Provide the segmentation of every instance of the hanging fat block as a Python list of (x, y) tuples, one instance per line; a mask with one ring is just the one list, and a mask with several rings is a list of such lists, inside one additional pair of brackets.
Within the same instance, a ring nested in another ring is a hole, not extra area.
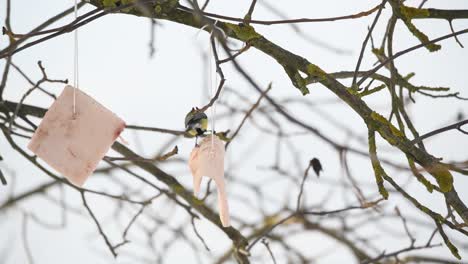
[[(68, 179), (74, 185), (81, 186), (96, 168), (99, 162), (104, 156), (125, 127), (125, 122), (86, 94), (77, 89), (69, 85), (64, 88), (61, 94), (48, 110), (27, 147), (40, 158)], [(75, 91), (75, 115), (73, 112), (73, 94)]]
[(217, 136), (211, 135), (204, 138), (201, 143), (192, 150), (189, 161), (189, 166), (193, 177), (194, 189), (194, 195), (197, 196), (200, 190), (201, 180), (202, 176), (207, 176), (214, 180), (217, 188), (217, 195), (220, 218), (223, 227), (227, 227), (230, 226), (229, 210), (225, 188), (224, 173), (224, 161), (225, 151), (224, 144)]

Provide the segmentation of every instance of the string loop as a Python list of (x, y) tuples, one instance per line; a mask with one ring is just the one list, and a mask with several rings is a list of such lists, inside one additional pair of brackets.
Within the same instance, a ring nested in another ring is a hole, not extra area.
[[(73, 77), (73, 87), (74, 85), (73, 94), (73, 116), (77, 115), (76, 114), (76, 89), (79, 89), (79, 73), (78, 46), (78, 29), (74, 29), (74, 56)], [(74, 0), (74, 15), (75, 21), (78, 17), (78, 0)]]
[[(218, 84), (218, 78), (216, 61), (214, 55), (213, 49), (219, 50), (218, 49), (219, 45), (216, 38), (213, 34), (215, 29), (219, 29), (222, 33), (223, 31), (216, 27), (216, 21), (213, 25), (213, 27), (211, 31), (209, 40), (210, 54), (210, 60), (209, 58), (210, 64), (209, 74), (210, 78), (210, 98), (213, 98), (215, 92), (214, 90), (215, 88)], [(211, 130), (212, 134), (211, 139), (211, 149), (213, 152), (214, 148), (214, 144), (215, 128), (216, 119), (215, 119), (217, 103), (216, 100), (211, 107), (210, 111), (211, 111), (210, 115), (211, 121)], [(211, 46), (211, 39), (213, 39), (214, 46)], [(213, 78), (213, 73), (215, 76), (214, 81)], [(214, 64), (213, 62), (214, 59)]]
[[(216, 61), (213, 50), (214, 49), (218, 50), (219, 44), (216, 39), (214, 35), (214, 31), (217, 30), (223, 34), (224, 38), (226, 38), (226, 33), (220, 28), (216, 26), (217, 22), (216, 20), (210, 31), (210, 36), (208, 40), (209, 54), (209, 78), (210, 98), (214, 98), (213, 97), (215, 93), (214, 89), (218, 84), (218, 78)], [(215, 125), (216, 121), (215, 119), (217, 103), (215, 100), (211, 106), (210, 112), (211, 128), (211, 149), (210, 153), (213, 154), (214, 147)], [(196, 38), (201, 31), (205, 29), (211, 25), (206, 24), (199, 29), (195, 35)], [(213, 38), (214, 46), (211, 45), (211, 41)], [(213, 72), (216, 75), (213, 79)], [(215, 60), (215, 63), (212, 61)]]

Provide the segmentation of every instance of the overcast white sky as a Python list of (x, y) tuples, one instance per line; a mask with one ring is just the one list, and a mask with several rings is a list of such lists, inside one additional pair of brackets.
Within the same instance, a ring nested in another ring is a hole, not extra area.
[[(192, 106), (205, 104), (207, 91), (203, 81), (208, 73), (200, 52), (207, 50), (207, 34), (203, 32), (196, 36), (198, 30), (170, 22), (160, 20), (156, 32), (156, 55), (149, 59), (149, 20), (137, 17), (117, 14), (106, 16), (83, 27), (79, 30), (80, 66), (80, 87), (124, 119), (127, 123), (182, 130), (184, 116)], [(372, 21), (373, 15), (365, 18), (331, 23), (300, 24), (301, 30), (313, 38), (350, 52), (346, 54), (337, 54), (306, 41), (285, 25), (269, 26), (255, 26), (258, 32), (279, 45), (314, 62), (326, 71), (353, 70), (367, 27)], [(29, 230), (29, 244), (37, 263), (114, 263), (90, 218), (85, 215), (71, 215), (65, 229), (50, 231), (31, 223)], [(413, 83), (423, 85), (446, 86), (468, 97), (468, 75), (467, 68), (468, 50), (460, 48), (452, 38), (442, 42), (443, 49), (433, 54), (422, 48), (397, 60), (396, 64), (402, 73), (416, 72)], [(73, 51), (71, 33), (26, 50), (14, 56), (14, 62), (32, 77), (41, 78), (36, 62), (41, 59), (50, 77), (72, 79)], [(301, 96), (275, 61), (258, 51), (251, 49), (240, 57), (240, 62), (261, 85), (273, 84), (271, 95), (275, 98)], [(451, 99), (434, 100), (418, 96), (416, 105), (410, 109), (417, 128), (423, 133), (455, 121), (458, 112), (468, 116), (468, 102)], [(268, 1), (291, 18), (335, 16), (356, 13), (376, 5), (381, 1)], [(38, 1), (12, 0), (12, 25), (15, 32), (22, 33), (72, 5), (73, 0), (63, 1), (44, 0)], [(14, 192), (18, 193), (49, 179), (12, 150), (0, 135), (0, 152), (4, 159), (0, 164), (0, 168), (16, 170)], [(0, 247), (11, 250), (5, 263), (27, 263), (21, 240), (21, 213), (16, 209), (0, 215)], [(325, 168), (322, 178), (337, 179), (341, 177), (336, 154), (325, 144), (312, 136), (294, 139), (302, 148), (298, 150), (306, 159), (300, 162), (305, 166), (308, 158), (319, 156)], [(467, 159), (468, 139), (457, 132), (448, 132), (427, 142), (430, 153), (451, 160)], [(247, 180), (267, 179), (268, 173), (256, 168), (272, 164), (273, 140), (261, 139), (255, 153), (235, 173), (235, 177), (243, 177)], [(366, 137), (365, 125), (345, 104), (331, 104), (318, 109)], [(290, 107), (292, 113), (323, 131), (340, 142), (347, 140), (346, 135), (326, 122), (323, 115), (307, 112), (305, 106)], [(250, 4), (250, 0), (235, 1), (213, 0), (207, 11), (242, 18)], [(207, 221), (200, 221), (200, 231), (212, 249), (212, 254), (217, 256), (229, 247), (229, 241)], [(45, 199), (34, 199), (21, 203), (21, 207), (52, 221), (60, 219), (60, 211)], [(295, 237), (297, 246), (306, 248), (314, 255), (329, 249), (333, 242), (313, 233)], [(241, 92), (253, 102), (259, 95), (227, 64), (224, 69), (228, 86)], [(246, 133), (252, 126), (246, 126), (228, 153), (228, 160), (239, 161), (239, 154), (258, 138), (258, 132)], [(30, 86), (14, 71), (9, 78), (5, 97), (16, 102)], [(415, 23), (432, 38), (448, 34), (450, 29), (446, 21), (422, 20)], [(142, 133), (140, 137), (142, 144), (141, 155), (149, 155), (164, 143), (167, 137), (158, 134)], [(396, 31), (394, 50), (398, 51), (419, 43), (399, 22)], [(374, 182), (368, 161), (357, 158), (352, 159), (355, 171), (362, 182)], [(268, 190), (276, 199), (265, 205), (264, 211), (274, 211), (274, 204), (283, 200), (287, 191), (283, 183), (272, 183)], [(181, 247), (171, 247), (167, 263), (190, 263), (194, 258)], [(461, 0), (430, 0), (426, 5), (430, 7), (468, 9), (468, 2)], [(306, 190), (308, 203), (318, 203), (326, 192), (319, 184), (310, 182)], [(313, 102), (335, 97), (321, 85), (312, 85), (307, 100)], [(110, 218), (109, 202), (104, 199), (91, 199), (93, 208), (101, 218)], [(412, 192), (431, 204), (434, 209), (445, 209), (441, 200), (428, 197), (419, 186), (410, 185)], [(187, 188), (191, 188), (191, 179), (186, 168), (166, 166)], [(457, 174), (455, 180), (461, 199), (468, 202), (468, 180)], [(383, 95), (369, 100), (369, 104), (385, 115), (390, 111)], [(114, 191), (103, 178), (90, 178), (86, 187)], [(258, 19), (278, 19), (259, 3), (252, 17)], [(48, 107), (52, 101), (36, 92), (26, 102)], [(321, 263), (337, 263), (350, 257), (349, 252), (339, 248), (343, 252), (324, 259)], [(232, 203), (232, 215), (249, 219), (249, 208)], [(183, 140), (178, 143), (179, 155), (186, 158), (193, 144), (192, 140)], [(378, 43), (390, 11), (387, 7), (376, 29), (375, 38)], [(80, 208), (80, 197), (69, 189), (66, 201)], [(153, 209), (160, 217), (170, 213), (171, 207), (154, 205)], [(138, 145), (132, 132), (127, 130), (123, 134), (134, 150)], [(374, 56), (367, 56), (360, 68), (369, 69), (374, 61)], [(4, 23), (6, 0), (0, 0), (0, 22)], [(114, 241), (118, 241), (120, 232), (114, 227), (109, 227), (108, 231)], [(456, 30), (468, 28), (468, 21), (457, 21), (453, 23)], [(0, 188), (0, 201), (6, 198), (11, 186)], [(130, 244), (123, 251), (140, 252), (138, 245)], [(232, 123), (222, 122), (216, 125), (221, 129), (232, 128)], [(391, 247), (398, 246), (391, 238), (380, 238)], [(243, 192), (238, 186), (228, 186), (229, 193)], [(51, 92), (60, 93), (62, 85), (50, 85)], [(434, 251), (445, 256), (449, 255), (448, 250), (443, 247)], [(468, 34), (458, 37), (467, 47)], [(5, 36), (0, 36), (0, 47), (4, 47), (7, 40)], [(289, 167), (302, 172), (292, 162), (288, 162)], [(407, 1), (407, 5), (417, 5), (421, 1)], [(392, 199), (389, 204), (399, 204), (402, 200)], [(116, 263), (131, 263), (120, 257)], [(329, 208), (339, 207), (340, 203), (335, 202)], [(229, 93), (223, 93), (224, 99), (229, 100)], [(70, 21), (71, 16), (56, 25)], [(0, 61), (0, 71), (4, 66), (4, 61)], [(468, 258), (466, 249), (461, 255)], [(297, 127), (291, 127), (290, 131), (298, 131)], [(421, 238), (427, 237), (427, 233), (421, 233)], [(58, 189), (50, 193), (57, 196)], [(81, 13), (93, 7), (87, 6)]]

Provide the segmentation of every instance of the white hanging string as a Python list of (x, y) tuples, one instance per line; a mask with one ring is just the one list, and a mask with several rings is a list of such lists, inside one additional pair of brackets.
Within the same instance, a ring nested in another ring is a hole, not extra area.
[[(79, 73), (78, 52), (78, 29), (74, 29), (74, 56), (73, 77), (73, 85), (75, 89), (73, 89), (73, 116), (75, 116), (76, 112), (76, 89), (79, 89)], [(74, 0), (74, 13), (75, 21), (78, 17), (78, 5), (77, 0)]]
[[(216, 86), (218, 83), (218, 76), (216, 72), (216, 62), (214, 56), (213, 47), (217, 50), (218, 47), (216, 37), (213, 35), (214, 29), (213, 27), (210, 37), (209, 41), (210, 45), (209, 44), (210, 50), (210, 65), (209, 70), (210, 84), (210, 98), (213, 98), (215, 92), (214, 90)], [(215, 129), (215, 122), (216, 108), (217, 102), (215, 101), (211, 107), (211, 112), (210, 116), (211, 120), (211, 129), (212, 133), (211, 142), (211, 149), (213, 150), (214, 143)], [(214, 46), (214, 47), (211, 46), (211, 38), (213, 38)], [(214, 81), (213, 78), (213, 73), (215, 76)]]
[[(219, 49), (219, 44), (213, 34), (215, 29), (222, 33), (226, 38), (226, 36), (223, 30), (216, 26), (217, 21), (213, 24), (210, 36), (208, 40), (209, 56), (209, 78), (210, 98), (213, 98), (215, 91), (214, 91), (218, 84), (218, 75), (216, 71), (217, 69), (216, 62), (214, 57), (213, 48)], [(214, 140), (215, 132), (215, 125), (216, 121), (215, 119), (217, 103), (216, 100), (210, 108), (211, 130), (212, 134), (211, 141), (211, 152), (213, 152)], [(196, 32), (195, 37), (204, 29), (210, 25), (206, 24)], [(212, 36), (214, 39), (214, 48), (211, 44), (211, 40)], [(213, 72), (216, 75), (213, 79)]]

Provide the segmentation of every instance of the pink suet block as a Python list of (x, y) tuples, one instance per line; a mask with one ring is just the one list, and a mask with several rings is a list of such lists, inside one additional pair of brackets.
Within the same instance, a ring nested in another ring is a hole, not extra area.
[(189, 166), (193, 177), (194, 195), (197, 196), (200, 189), (202, 175), (213, 179), (217, 187), (218, 203), (220, 218), (223, 227), (227, 227), (230, 226), (229, 210), (225, 187), (224, 174), (224, 160), (225, 152), (224, 143), (216, 136), (211, 135), (204, 138), (201, 143), (192, 150), (189, 161)]
[[(67, 85), (59, 96), (46, 113), (44, 117), (29, 143), (28, 148), (40, 158), (53, 168), (64, 176), (72, 183), (77, 186), (82, 186), (86, 180), (96, 168), (99, 162), (105, 155), (113, 143), (119, 136), (125, 127), (125, 122), (85, 93), (71, 86)], [(73, 94), (75, 90), (75, 113), (73, 113)]]

